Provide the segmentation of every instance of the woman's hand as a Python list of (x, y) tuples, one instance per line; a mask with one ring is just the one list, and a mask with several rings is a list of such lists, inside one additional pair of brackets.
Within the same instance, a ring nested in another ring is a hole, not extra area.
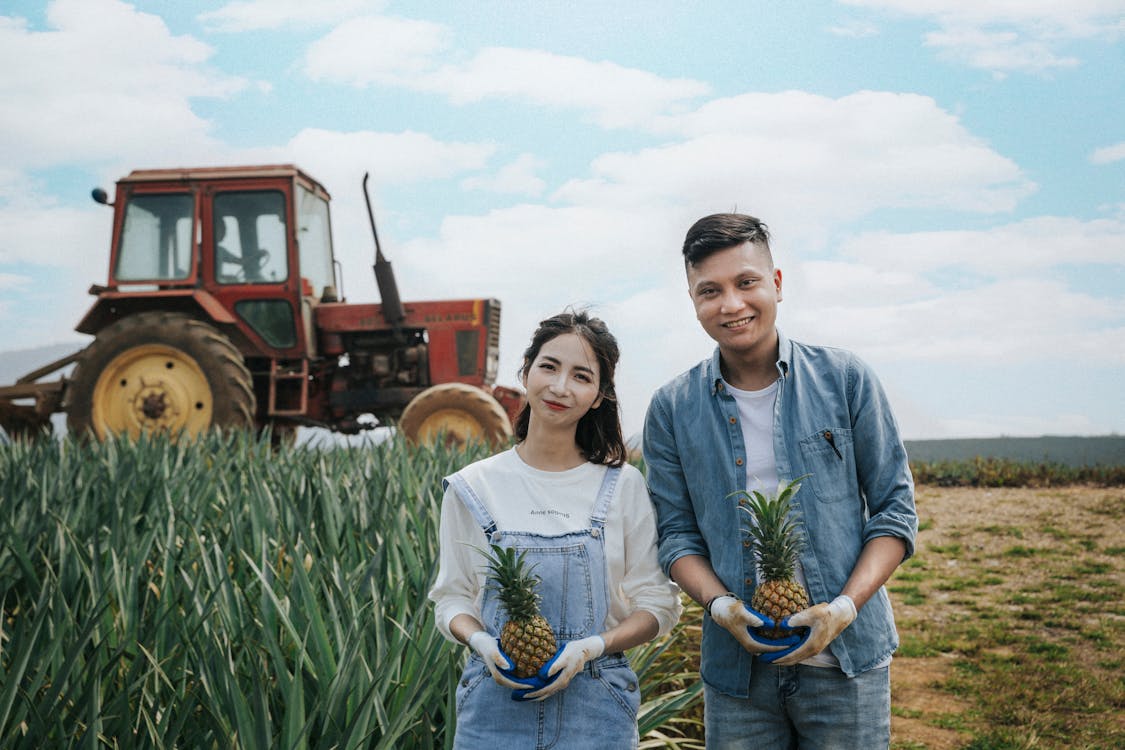
[(585, 667), (586, 663), (601, 656), (605, 650), (605, 641), (599, 634), (578, 640), (566, 643), (540, 671), (540, 675), (547, 684), (541, 689), (526, 694), (526, 700), (542, 700), (566, 688), (574, 677)]
[(468, 646), (480, 656), (493, 679), (500, 685), (506, 688), (517, 690), (526, 689), (527, 685), (515, 682), (503, 674), (502, 670), (506, 671), (511, 670), (514, 666), (511, 661), (503, 652), (497, 639), (484, 630), (479, 630), (468, 639)]

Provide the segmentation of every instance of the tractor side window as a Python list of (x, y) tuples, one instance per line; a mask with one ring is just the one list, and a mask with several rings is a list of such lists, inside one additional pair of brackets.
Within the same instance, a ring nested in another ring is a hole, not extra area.
[(228, 284), (245, 283), (281, 283), (288, 279), (285, 200), (281, 191), (241, 191), (219, 193), (214, 198), (212, 207), (215, 248), (215, 274), (220, 283)]
[(235, 311), (271, 346), (282, 349), (296, 346), (296, 334), (292, 309), (286, 300), (265, 300), (243, 300), (235, 303)]
[(332, 242), (329, 219), (329, 209), (327, 201), (317, 196), (303, 186), (298, 186), (297, 204), (298, 216), (298, 227), (297, 238), (299, 249), (300, 275), (308, 279), (316, 295), (321, 295), (326, 286), (335, 286), (333, 262)]
[(126, 206), (114, 276), (119, 281), (181, 280), (190, 276), (192, 264), (192, 226), (194, 202), (191, 194), (166, 194), (132, 195)]

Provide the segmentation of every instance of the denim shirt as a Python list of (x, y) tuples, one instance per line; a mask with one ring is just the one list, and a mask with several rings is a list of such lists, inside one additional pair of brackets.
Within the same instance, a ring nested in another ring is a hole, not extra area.
[[(778, 389), (774, 412), (774, 446), (778, 476), (783, 482), (806, 475), (791, 504), (800, 519), (804, 545), (800, 557), (813, 603), (830, 601), (841, 592), (866, 542), (881, 535), (903, 539), (907, 557), (913, 554), (917, 527), (913, 482), (898, 428), (884, 393), (872, 371), (857, 356), (840, 349), (812, 346), (789, 340), (779, 330)], [(680, 556), (699, 555), (707, 558), (727, 589), (749, 602), (755, 587), (756, 566), (748, 541), (749, 515), (739, 510), (733, 492), (746, 488), (745, 449), (735, 401), (723, 384), (718, 347), (711, 357), (664, 385), (654, 396), (647, 411), (643, 439), (648, 487), (657, 512), (660, 562), (666, 573)], [(882, 586), (829, 648), (850, 678), (887, 660), (899, 644), (888, 595)], [(753, 659), (725, 629), (704, 616), (701, 673), (706, 683), (726, 694), (746, 698)]]

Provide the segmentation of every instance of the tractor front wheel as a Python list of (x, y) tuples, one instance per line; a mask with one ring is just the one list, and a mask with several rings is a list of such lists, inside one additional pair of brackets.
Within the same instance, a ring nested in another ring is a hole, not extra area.
[(127, 434), (136, 439), (142, 434), (166, 433), (176, 438), (182, 433), (194, 437), (214, 427), (252, 428), (256, 405), (251, 376), (235, 346), (213, 326), (179, 313), (147, 312), (129, 316), (102, 330), (80, 357), (67, 389), (66, 413), (69, 432), (80, 436), (92, 431), (99, 440), (114, 434)]
[(434, 386), (424, 391), (411, 400), (403, 412), (398, 427), (411, 443), (432, 445), (441, 437), (447, 445), (463, 445), (469, 441), (488, 442), (494, 449), (508, 446), (512, 436), (512, 428), (507, 414), (494, 397), (480, 388), (461, 383), (447, 383)]

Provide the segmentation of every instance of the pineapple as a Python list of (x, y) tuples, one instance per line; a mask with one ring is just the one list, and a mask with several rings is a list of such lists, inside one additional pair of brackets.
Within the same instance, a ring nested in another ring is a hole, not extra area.
[[(741, 492), (746, 502), (740, 502), (740, 507), (751, 515), (754, 522), (749, 532), (752, 544), (761, 572), (761, 578), (751, 601), (751, 606), (778, 623), (784, 618), (809, 607), (809, 595), (793, 577), (802, 543), (796, 532), (798, 523), (789, 517), (791, 497), (800, 489), (799, 480), (794, 480), (781, 489), (776, 496), (767, 496), (757, 491), (751, 493)], [(761, 628), (757, 631), (764, 637), (776, 639), (789, 635), (790, 631), (780, 628)]]
[(488, 562), (488, 586), (498, 591), (498, 597), (506, 612), (508, 619), (502, 627), (500, 636), (501, 648), (513, 661), (515, 674), (523, 678), (532, 677), (556, 653), (557, 647), (555, 636), (549, 624), (539, 611), (540, 596), (536, 589), (539, 579), (525, 563), (525, 553), (491, 544), (492, 554), (484, 553)]

